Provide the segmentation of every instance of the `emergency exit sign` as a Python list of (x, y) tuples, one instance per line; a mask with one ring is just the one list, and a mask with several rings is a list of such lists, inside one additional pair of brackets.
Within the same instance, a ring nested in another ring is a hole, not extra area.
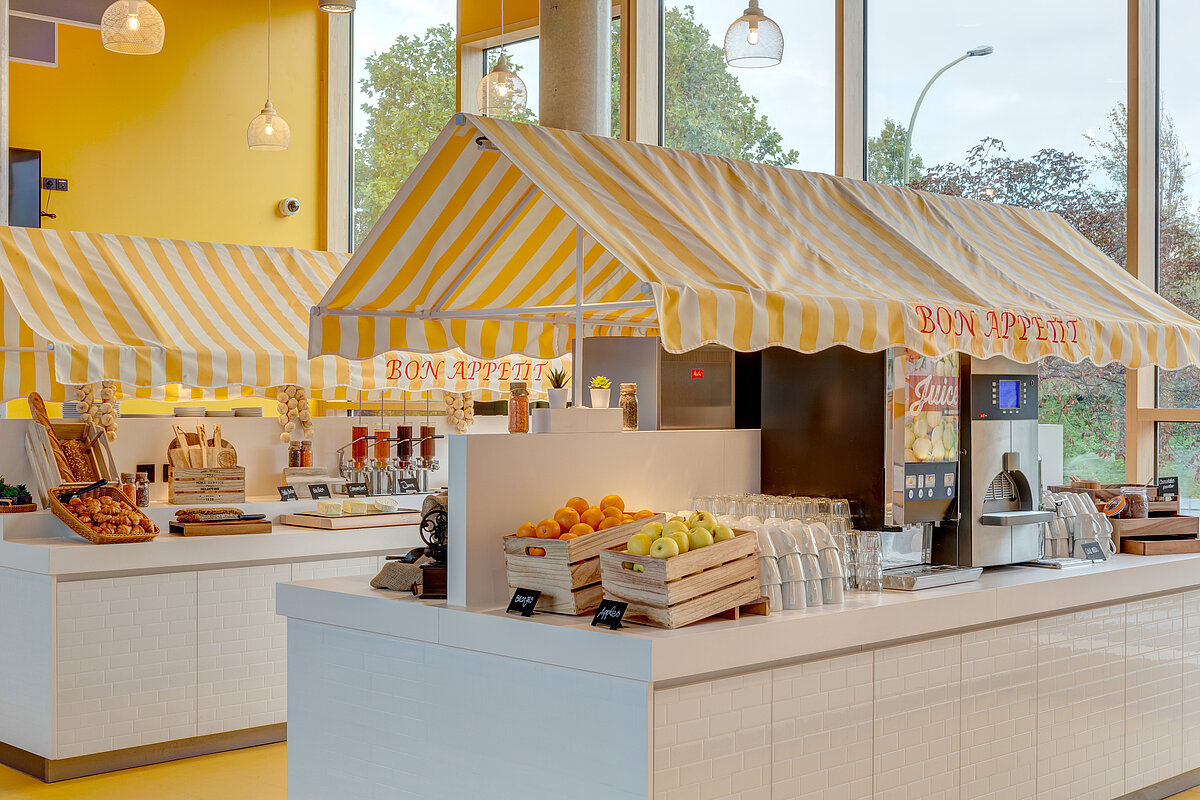
[(691, 379), (702, 379), (704, 376), (704, 372), (703, 368), (693, 368), (691, 371)]

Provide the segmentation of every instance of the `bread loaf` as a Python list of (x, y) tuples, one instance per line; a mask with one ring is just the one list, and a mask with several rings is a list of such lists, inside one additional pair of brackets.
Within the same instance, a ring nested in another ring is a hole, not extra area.
[(178, 510), (175, 516), (177, 522), (212, 522), (238, 519), (244, 514), (240, 508), (228, 507), (206, 507), (204, 508), (187, 508)]

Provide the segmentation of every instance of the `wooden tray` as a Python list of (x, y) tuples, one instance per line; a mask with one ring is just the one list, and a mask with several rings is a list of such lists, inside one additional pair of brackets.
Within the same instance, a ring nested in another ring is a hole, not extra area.
[(312, 512), (302, 512), (281, 515), (278, 521), (282, 524), (328, 530), (340, 530), (379, 527), (411, 525), (420, 524), (421, 514), (414, 510), (407, 509), (394, 512), (380, 512), (332, 517), (323, 516)]
[(1189, 536), (1194, 537), (1200, 534), (1200, 517), (1180, 516), (1152, 517), (1140, 519), (1111, 519), (1114, 529), (1113, 538), (1119, 551), (1124, 553), (1122, 541), (1131, 537), (1145, 538)]
[(1123, 538), (1120, 543), (1120, 552), (1127, 554), (1140, 555), (1160, 555), (1194, 553), (1200, 552), (1200, 538), (1194, 535), (1181, 535), (1177, 536), (1165, 536), (1153, 538), (1129, 537)]
[(268, 533), (272, 531), (272, 523), (268, 520), (252, 520), (248, 521), (231, 520), (227, 521), (181, 523), (172, 521), (169, 525), (169, 533), (174, 535), (187, 536), (199, 536), (222, 535)]
[(9, 513), (22, 513), (36, 511), (38, 507), (36, 503), (30, 503), (26, 504), (0, 504), (0, 514)]
[[(604, 597), (629, 603), (625, 620), (668, 628), (676, 628), (757, 602), (762, 595), (757, 562), (757, 535), (751, 531), (735, 530), (735, 538), (665, 559), (627, 554), (623, 545), (600, 552)], [(634, 571), (633, 565), (641, 565), (642, 571)]]
[[(508, 585), (510, 589), (525, 588), (542, 592), (535, 610), (561, 614), (580, 615), (594, 612), (602, 599), (600, 551), (620, 544), (622, 548), (629, 538), (650, 522), (664, 522), (666, 517), (663, 513), (572, 539), (541, 539), (511, 535), (503, 537)], [(530, 555), (530, 548), (544, 548), (545, 555)]]

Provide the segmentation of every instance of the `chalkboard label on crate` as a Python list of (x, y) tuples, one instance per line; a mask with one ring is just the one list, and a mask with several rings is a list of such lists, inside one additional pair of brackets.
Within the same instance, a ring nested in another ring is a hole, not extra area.
[(401, 478), (399, 481), (399, 493), (415, 493), (419, 491), (419, 485), (417, 479), (407, 478)]
[(613, 630), (621, 629), (622, 625), (622, 620), (628, 606), (625, 602), (603, 599), (595, 613), (591, 625), (608, 627)]
[(281, 501), (297, 500), (298, 499), (295, 487), (291, 486), (280, 486), (278, 489)]
[(1102, 546), (1096, 542), (1082, 542), (1083, 557), (1093, 562), (1106, 560)]
[(522, 616), (528, 617), (531, 616), (540, 597), (541, 593), (540, 591), (521, 588), (517, 588), (514, 593), (506, 610), (509, 613), (518, 613)]
[(315, 500), (320, 499), (327, 499), (331, 497), (330, 488), (328, 484), (322, 483), (314, 483), (308, 485), (308, 489), (311, 499)]
[(1179, 480), (1177, 476), (1175, 477), (1160, 477), (1157, 482), (1159, 499), (1164, 500), (1168, 498), (1176, 498), (1179, 494)]
[(346, 485), (347, 493), (348, 497), (352, 498), (367, 497), (369, 492), (369, 487), (367, 483), (363, 482), (353, 483), (349, 481)]

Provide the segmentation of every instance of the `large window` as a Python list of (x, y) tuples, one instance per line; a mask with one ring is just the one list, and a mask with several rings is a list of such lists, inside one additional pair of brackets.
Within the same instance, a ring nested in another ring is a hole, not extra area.
[[(868, 178), (872, 180), (1059, 213), (1120, 265), (1125, 265), (1126, 39), (1127, 0), (1012, 0), (1006, 4), (973, 0), (889, 0), (870, 3), (868, 10), (867, 83)], [(1041, 363), (1041, 422), (1062, 427), (1065, 474), (1113, 482), (1124, 481), (1125, 373), (1121, 366), (1101, 367), (1050, 359)], [(945, 67), (924, 96), (908, 135), (918, 99), (932, 77)]]
[(357, 247), (455, 111), (456, 93), (455, 4), (418, 3), (411, 0), (374, 0), (359, 5), (353, 16), (353, 213), (352, 245)]
[(746, 4), (714, 0), (664, 0), (665, 58), (663, 84), (665, 146), (808, 170), (833, 172), (835, 134), (834, 55), (835, 33), (833, 0), (777, 0), (763, 4), (765, 13), (780, 24), (785, 40), (783, 62), (767, 69), (738, 69), (727, 66), (723, 52), (724, 33)]

